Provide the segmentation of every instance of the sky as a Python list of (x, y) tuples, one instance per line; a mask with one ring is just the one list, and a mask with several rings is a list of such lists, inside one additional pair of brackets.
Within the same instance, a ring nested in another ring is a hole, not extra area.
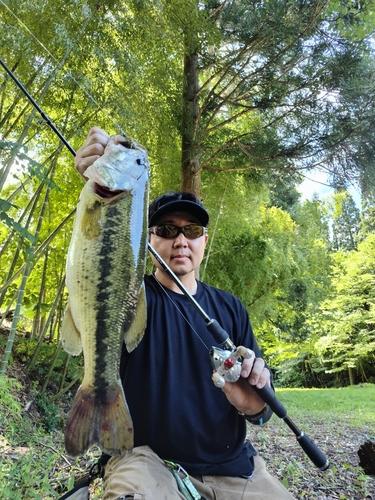
[[(307, 173), (304, 180), (297, 189), (301, 192), (302, 196), (302, 201), (306, 199), (312, 200), (314, 193), (318, 195), (319, 199), (323, 200), (333, 194), (334, 190), (328, 185), (327, 175), (325, 172), (318, 170), (314, 170), (314, 171)], [(360, 192), (358, 187), (353, 186), (349, 188), (349, 191), (359, 209), (361, 208)]]

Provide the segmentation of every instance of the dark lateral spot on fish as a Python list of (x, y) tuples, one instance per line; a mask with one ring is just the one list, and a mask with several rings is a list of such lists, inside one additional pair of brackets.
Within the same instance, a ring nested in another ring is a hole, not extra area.
[(136, 162), (138, 165), (141, 165), (141, 160), (139, 159), (137, 159)]
[(122, 192), (124, 192), (121, 190), (113, 190), (113, 191), (108, 188), (104, 186), (98, 185), (100, 184), (95, 183), (95, 193), (102, 198), (111, 198), (116, 196)]

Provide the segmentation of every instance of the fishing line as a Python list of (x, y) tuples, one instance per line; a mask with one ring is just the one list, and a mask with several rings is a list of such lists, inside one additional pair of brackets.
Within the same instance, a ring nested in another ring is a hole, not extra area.
[(45, 51), (49, 54), (51, 58), (55, 60), (55, 62), (58, 62), (45, 46), (43, 44), (31, 31), (15, 13), (11, 10), (9, 6), (6, 5), (3, 1), (4, 0), (0, 0), (0, 3), (7, 9), (10, 14), (14, 16), (17, 20), (34, 39), (36, 42), (40, 44)]
[[(109, 119), (116, 128), (124, 135), (124, 132), (119, 124), (112, 119), (106, 114), (102, 105), (98, 103), (92, 95), (78, 82), (69, 69), (64, 69), (63, 72), (70, 77), (77, 86), (84, 94), (88, 98), (97, 106), (97, 111), (102, 112), (105, 118)], [(0, 2), (28, 33), (42, 48), (50, 57), (57, 67), (60, 63), (59, 61), (48, 49), (38, 38), (16, 14), (17, 13), (13, 12), (9, 6), (5, 4), (3, 0), (0, 0)], [(95, 12), (91, 12), (92, 16), (94, 16)], [(52, 70), (55, 71), (56, 67)], [(60, 67), (60, 72), (62, 69)]]
[(165, 288), (156, 277), (154, 273), (152, 273), (152, 276), (155, 280), (162, 290), (173, 304), (179, 313), (183, 318), (189, 326), (193, 332), (198, 338), (207, 350), (209, 351), (210, 349), (205, 343), (193, 326), (191, 324), (179, 307), (173, 299), (168, 293), (166, 289)]

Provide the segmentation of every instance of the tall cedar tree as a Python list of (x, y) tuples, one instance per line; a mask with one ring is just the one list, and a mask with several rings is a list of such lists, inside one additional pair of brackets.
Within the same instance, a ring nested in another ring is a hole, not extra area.
[[(220, 35), (220, 40), (211, 46), (202, 34), (189, 31), (188, 26), (184, 26), (185, 44), (182, 138), (182, 165), (181, 188), (200, 195), (200, 178), (202, 171), (218, 171), (222, 172), (261, 169), (286, 172), (323, 166), (333, 174), (347, 179), (358, 174), (359, 165), (354, 162), (357, 148), (353, 147), (353, 137), (358, 138), (365, 128), (371, 134), (364, 124), (370, 118), (366, 110), (373, 104), (373, 93), (354, 103), (346, 99), (345, 89), (349, 74), (352, 79), (363, 70), (363, 57), (368, 51), (365, 38), (372, 31), (369, 2), (362, 4), (344, 4), (320, 0), (308, 2), (270, 0), (266, 2), (258, 0), (217, 1), (195, 2), (197, 16), (211, 24)], [(375, 88), (371, 79), (361, 83)], [(367, 143), (372, 152), (375, 141)], [(345, 154), (345, 162), (336, 160)]]

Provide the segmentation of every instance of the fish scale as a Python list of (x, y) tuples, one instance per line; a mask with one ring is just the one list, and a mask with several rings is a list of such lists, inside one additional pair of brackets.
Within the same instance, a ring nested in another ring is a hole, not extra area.
[[(147, 248), (148, 162), (135, 162), (132, 149), (132, 161), (128, 159), (129, 144), (142, 148), (135, 141), (122, 143), (120, 136), (113, 136), (110, 140), (95, 174), (95, 181), (89, 180), (82, 190), (77, 208), (67, 260), (67, 273), (66, 282), (69, 294), (69, 300), (62, 327), (62, 343), (66, 351), (76, 356), (82, 349), (84, 354), (84, 376), (68, 418), (65, 434), (65, 448), (71, 456), (83, 455), (93, 444), (98, 444), (103, 451), (112, 455), (120, 454), (133, 447), (133, 425), (119, 376), (121, 350), (124, 340), (129, 352), (136, 347), (143, 335), (146, 322), (146, 306), (143, 280)], [(97, 188), (101, 173), (106, 169), (104, 187), (111, 175), (111, 167), (115, 162), (117, 180), (111, 188), (116, 193), (106, 193), (105, 198), (98, 194), (104, 191)], [(119, 168), (123, 168), (123, 177), (119, 176)]]

